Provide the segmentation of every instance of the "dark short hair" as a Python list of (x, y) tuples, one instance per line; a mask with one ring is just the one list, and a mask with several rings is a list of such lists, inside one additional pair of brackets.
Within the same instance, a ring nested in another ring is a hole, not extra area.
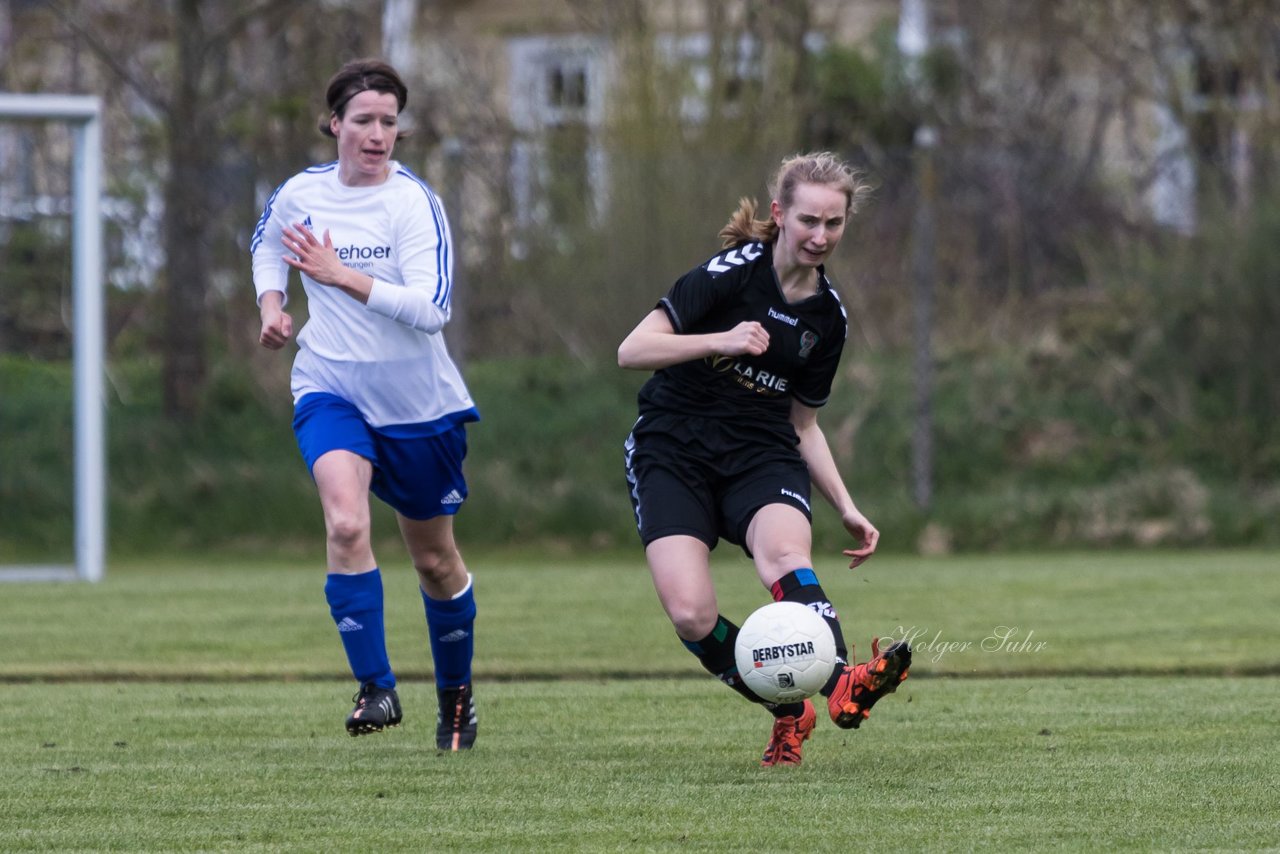
[(397, 71), (390, 65), (382, 60), (367, 58), (348, 61), (332, 76), (327, 85), (326, 97), (329, 113), (319, 121), (319, 130), (326, 136), (334, 136), (330, 127), (330, 118), (335, 115), (341, 120), (348, 102), (360, 92), (371, 91), (394, 94), (397, 101), (397, 112), (402, 111), (407, 103), (407, 88)]

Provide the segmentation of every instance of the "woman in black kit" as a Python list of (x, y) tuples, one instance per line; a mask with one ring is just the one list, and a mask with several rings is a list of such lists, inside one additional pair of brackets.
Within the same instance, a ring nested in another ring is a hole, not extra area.
[(707, 669), (739, 693), (773, 712), (774, 724), (762, 765), (800, 765), (802, 747), (817, 725), (812, 701), (772, 705), (753, 693), (739, 677), (733, 652), (739, 627), (719, 613), (710, 566), (710, 553), (721, 537), (743, 548), (775, 600), (803, 603), (822, 615), (836, 636), (837, 666), (821, 692), (833, 722), (841, 728), (858, 728), (880, 696), (893, 692), (908, 674), (910, 646), (902, 640), (881, 651), (874, 641), (870, 661), (852, 665), (836, 613), (819, 583), (811, 559), (810, 484), (836, 509), (857, 547), (845, 550), (852, 569), (872, 556), (880, 533), (855, 505), (839, 474), (816, 413), (827, 402), (846, 336), (846, 313), (822, 266), (841, 239), (847, 220), (870, 189), (859, 174), (831, 153), (818, 152), (785, 159), (768, 188), (772, 199), (767, 220), (756, 220), (756, 202), (745, 197), (721, 233), (723, 250), (683, 276), (623, 341), (617, 353), (620, 367), (655, 372), (639, 392), (639, 417), (626, 444), (627, 475), (638, 528), (659, 599), (684, 644)]

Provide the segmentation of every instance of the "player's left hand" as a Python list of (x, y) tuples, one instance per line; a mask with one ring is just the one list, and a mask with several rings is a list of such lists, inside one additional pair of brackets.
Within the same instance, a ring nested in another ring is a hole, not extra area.
[(282, 242), (289, 253), (284, 256), (284, 261), (320, 284), (335, 286), (339, 285), (348, 269), (339, 259), (327, 228), (322, 243), (307, 226), (299, 224), (283, 229)]
[(870, 558), (875, 551), (879, 540), (879, 532), (865, 516), (856, 508), (842, 515), (842, 522), (847, 531), (853, 536), (858, 543), (858, 548), (843, 550), (843, 554), (851, 559), (850, 564), (851, 569), (855, 568)]

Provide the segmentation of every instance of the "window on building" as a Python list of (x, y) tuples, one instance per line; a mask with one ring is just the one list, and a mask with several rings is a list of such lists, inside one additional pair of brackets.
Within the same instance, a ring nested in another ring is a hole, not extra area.
[(518, 135), (511, 152), (511, 178), (516, 220), (524, 234), (513, 241), (513, 253), (519, 255), (535, 240), (568, 246), (572, 236), (594, 221), (606, 203), (605, 175), (601, 166), (604, 156), (599, 134), (604, 112), (603, 98), (607, 87), (607, 43), (595, 36), (571, 35), (522, 37), (509, 41), (511, 118)]

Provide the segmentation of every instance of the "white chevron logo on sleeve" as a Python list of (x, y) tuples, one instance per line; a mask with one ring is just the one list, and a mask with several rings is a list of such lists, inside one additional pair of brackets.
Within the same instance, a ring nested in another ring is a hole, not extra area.
[(707, 271), (714, 273), (722, 273), (755, 259), (760, 256), (762, 250), (758, 243), (751, 243), (730, 250), (722, 255), (714, 257), (707, 264)]

